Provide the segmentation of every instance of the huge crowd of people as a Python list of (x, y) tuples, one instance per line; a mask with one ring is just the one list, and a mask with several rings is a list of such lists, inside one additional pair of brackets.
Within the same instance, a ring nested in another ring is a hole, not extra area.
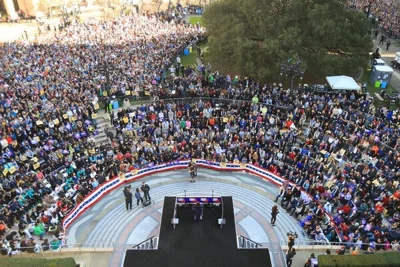
[[(126, 161), (125, 167), (138, 168), (179, 159), (202, 158), (210, 161), (251, 163), (269, 170), (298, 185), (293, 187), (286, 184), (278, 191), (282, 206), (297, 218), (308, 235), (318, 241), (345, 241), (354, 242), (360, 238), (365, 242), (399, 242), (399, 203), (398, 180), (400, 176), (399, 133), (399, 114), (384, 108), (376, 110), (367, 96), (352, 95), (315, 94), (310, 88), (299, 88), (294, 97), (288, 91), (276, 86), (260, 85), (249, 79), (235, 81), (213, 72), (205, 79), (193, 72), (192, 77), (178, 77), (164, 83), (164, 91), (173, 91), (181, 97), (203, 96), (202, 100), (165, 100), (131, 109), (125, 109), (114, 113), (112, 117), (117, 136), (111, 136), (113, 142), (119, 145), (117, 156), (121, 162)], [(324, 215), (325, 210), (335, 219), (330, 222)], [(217, 81), (225, 86), (219, 88)]]
[[(88, 194), (106, 181), (117, 177), (119, 172), (146, 167), (175, 160), (196, 158), (219, 162), (250, 163), (264, 168), (291, 181), (279, 188), (276, 200), (289, 212), (298, 219), (305, 232), (316, 241), (366, 243), (378, 250), (388, 243), (397, 251), (400, 238), (399, 218), (400, 135), (400, 111), (386, 108), (375, 109), (368, 95), (317, 93), (308, 87), (301, 86), (290, 91), (277, 84), (260, 84), (249, 77), (244, 78), (221, 75), (208, 66), (184, 67), (182, 72), (164, 79), (166, 71), (176, 63), (175, 59), (186, 46), (200, 37), (200, 28), (184, 24), (169, 16), (150, 15), (142, 16), (134, 15), (107, 22), (89, 21), (81, 24), (75, 23), (59, 32), (50, 31), (32, 44), (26, 41), (0, 44), (0, 79), (1, 153), (2, 177), (0, 185), (0, 229), (6, 236), (3, 243), (9, 253), (21, 251), (22, 242), (33, 243), (32, 235), (43, 238), (46, 232), (54, 235), (51, 247), (58, 248), (64, 233), (60, 224), (65, 215)], [(96, 110), (100, 109), (98, 95), (122, 93), (129, 90), (157, 94), (161, 100), (135, 107), (111, 112), (112, 127), (105, 131), (111, 143), (96, 147), (93, 138), (96, 134)], [(100, 65), (113, 65), (109, 78), (99, 70)], [(15, 234), (24, 235), (26, 239), (15, 244)], [(14, 225), (18, 225), (18, 232), (8, 232)], [(326, 218), (324, 211), (333, 216), (333, 221)]]
[[(101, 146), (96, 148), (93, 137), (97, 134), (95, 110), (99, 109), (98, 93), (103, 90), (111, 94), (115, 91), (122, 91), (130, 87), (147, 88), (157, 83), (176, 56), (191, 42), (196, 40), (199, 33), (197, 28), (181, 22), (181, 17), (176, 14), (161, 13), (153, 15), (132, 15), (105, 22), (90, 20), (84, 23), (73, 23), (67, 28), (54, 31), (50, 28), (33, 42), (25, 40), (0, 44), (0, 110), (1, 122), (0, 161), (1, 165), (0, 202), (1, 206), (0, 215), (2, 234), (15, 225), (19, 226), (20, 233), (34, 233), (35, 225), (43, 222), (47, 230), (54, 226), (59, 226), (66, 213), (88, 193), (110, 177), (115, 177), (117, 172), (112, 160), (112, 150)], [(102, 72), (104, 65), (119, 66), (106, 75)], [(6, 237), (8, 248), (16, 248), (12, 245), (13, 234)]]
[(367, 13), (369, 8), (370, 14), (376, 18), (378, 26), (382, 29), (387, 32), (389, 38), (394, 37), (400, 37), (400, 2), (397, 0), (381, 0), (377, 1), (365, 0), (348, 0), (347, 4), (350, 8), (354, 8), (358, 11)]

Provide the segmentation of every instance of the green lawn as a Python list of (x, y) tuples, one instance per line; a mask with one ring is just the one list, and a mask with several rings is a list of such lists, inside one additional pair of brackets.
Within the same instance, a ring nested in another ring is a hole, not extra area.
[(195, 47), (194, 48), (193, 46), (192, 51), (189, 55), (183, 55), (183, 54), (180, 56), (181, 60), (181, 64), (185, 66), (185, 68), (188, 64), (191, 65), (197, 65), (196, 59), (197, 57), (197, 51)]
[[(197, 55), (197, 51), (196, 47), (193, 47), (192, 50), (192, 52), (188, 55), (181, 54), (180, 56), (181, 60), (181, 64), (186, 67), (188, 65), (196, 65), (197, 67), (197, 60), (196, 62)], [(168, 70), (166, 74), (167, 77), (171, 76), (170, 75), (170, 71)]]
[[(376, 107), (381, 107), (386, 106), (392, 108), (397, 108), (397, 104), (391, 104), (389, 100), (385, 97), (384, 101), (380, 101), (375, 95), (375, 93), (379, 93), (381, 92), (381, 88), (377, 88), (371, 83), (369, 81), (371, 70), (370, 66), (369, 68), (364, 69), (364, 72), (362, 77), (359, 82), (364, 83), (362, 82), (367, 82), (367, 90), (374, 99), (374, 103)], [(390, 94), (398, 91), (390, 85), (389, 85), (386, 92)]]
[(204, 26), (204, 22), (203, 21), (202, 16), (198, 15), (193, 15), (195, 16), (190, 16), (189, 19), (189, 23), (193, 25), (194, 25), (198, 24), (196, 23), (199, 22), (201, 26)]

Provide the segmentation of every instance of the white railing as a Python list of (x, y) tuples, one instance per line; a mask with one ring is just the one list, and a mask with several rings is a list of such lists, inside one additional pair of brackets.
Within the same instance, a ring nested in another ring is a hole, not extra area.
[[(81, 243), (76, 243), (65, 245), (67, 244), (54, 244), (48, 243), (50, 244), (43, 246), (44, 245), (29, 246), (16, 249), (18, 250), (13, 250), (9, 247), (0, 248), (0, 254), (6, 254), (10, 253), (12, 255), (18, 255), (18, 257), (31, 257), (32, 254), (43, 254), (51, 252), (52, 253), (56, 252), (61, 254), (63, 253), (86, 252), (104, 252), (108, 251), (111, 252), (115, 251), (115, 243), (110, 239), (101, 239), (97, 240), (86, 241)], [(89, 243), (97, 243), (100, 242), (104, 246), (89, 246)]]
[[(131, 249), (140, 250), (157, 250), (158, 246), (158, 242), (156, 241), (157, 237), (153, 236), (149, 238), (132, 247)], [(155, 246), (154, 243), (157, 242), (157, 243)]]

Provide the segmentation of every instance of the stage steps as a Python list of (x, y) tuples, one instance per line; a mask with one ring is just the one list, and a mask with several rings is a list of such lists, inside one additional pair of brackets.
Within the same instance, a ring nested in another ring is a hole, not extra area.
[(103, 117), (98, 117), (96, 120), (96, 125), (98, 133), (95, 137), (94, 135), (94, 139), (96, 143), (96, 144), (100, 145), (101, 144), (110, 143), (110, 141), (107, 136), (106, 137), (105, 130), (106, 128), (110, 128), (113, 132), (111, 125), (110, 120)]
[(141, 250), (156, 250), (158, 247), (158, 243), (159, 237), (152, 237), (148, 239), (139, 244), (132, 247), (132, 249)]
[(254, 249), (265, 248), (260, 244), (247, 238), (243, 236), (237, 236), (237, 240), (238, 248), (243, 249)]

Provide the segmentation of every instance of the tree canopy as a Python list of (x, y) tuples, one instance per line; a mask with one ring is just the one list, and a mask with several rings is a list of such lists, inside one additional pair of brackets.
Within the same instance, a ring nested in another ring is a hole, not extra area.
[(319, 77), (330, 75), (354, 74), (359, 66), (366, 66), (368, 54), (372, 48), (372, 42), (369, 34), (368, 22), (363, 14), (347, 9), (344, 4), (344, 0), (221, 0), (214, 2), (205, 9), (204, 20), (207, 30), (209, 46), (209, 56), (211, 63), (220, 66), (226, 66), (225, 70), (233, 74), (238, 74), (252, 77), (261, 81), (271, 81), (279, 76), (281, 65), (289, 58), (300, 59), (306, 70), (306, 76)]

